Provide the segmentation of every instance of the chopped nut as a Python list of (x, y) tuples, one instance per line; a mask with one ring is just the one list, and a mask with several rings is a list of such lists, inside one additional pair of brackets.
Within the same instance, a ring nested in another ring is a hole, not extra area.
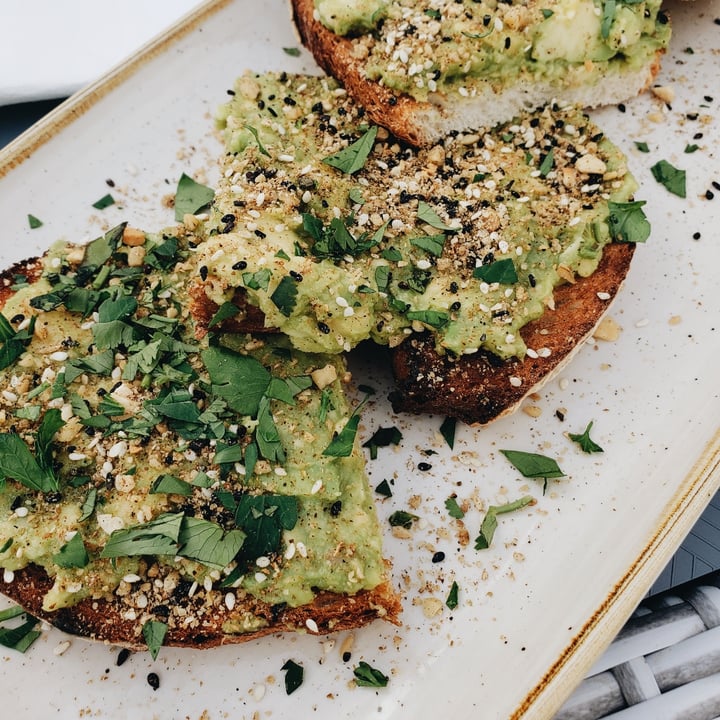
[(594, 331), (593, 336), (595, 339), (607, 341), (614, 341), (618, 339), (621, 332), (621, 328), (619, 324), (609, 316), (605, 316)]
[(132, 247), (144, 245), (146, 240), (145, 233), (141, 230), (136, 228), (126, 227), (123, 232), (122, 239), (123, 244)]

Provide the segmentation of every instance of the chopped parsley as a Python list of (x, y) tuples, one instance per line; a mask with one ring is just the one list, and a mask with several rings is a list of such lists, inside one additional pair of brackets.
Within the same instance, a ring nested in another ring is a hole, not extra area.
[(559, 467), (557, 462), (553, 459), (540, 454), (509, 450), (501, 450), (501, 452), (524, 477), (535, 479), (548, 479), (565, 477), (565, 475)]
[(460, 519), (464, 518), (465, 513), (459, 505), (455, 496), (454, 495), (447, 498), (444, 503), (449, 515), (455, 519)]
[(603, 448), (601, 447), (590, 438), (590, 432), (593, 425), (593, 421), (590, 421), (583, 432), (579, 434), (569, 433), (568, 436), (572, 441), (576, 442), (585, 453), (603, 452)]
[(417, 215), (418, 219), (436, 229), (445, 231), (456, 232), (459, 228), (454, 228), (445, 224), (432, 207), (426, 202), (421, 200), (418, 204), (418, 208)]
[(27, 214), (28, 224), (31, 229), (36, 229), (42, 226), (43, 222), (38, 218), (31, 214)]
[(447, 607), (451, 610), (457, 609), (459, 603), (458, 602), (459, 587), (456, 581), (453, 581), (445, 603)]
[(481, 280), (489, 284), (495, 283), (506, 284), (512, 284), (518, 282), (518, 275), (513, 260), (509, 258), (507, 258), (476, 267), (473, 272), (473, 277)]
[(650, 224), (642, 208), (646, 205), (646, 201), (632, 201), (624, 203), (617, 203), (613, 201), (608, 201), (608, 225), (613, 241), (637, 243), (646, 241), (650, 235)]
[(375, 488), (375, 492), (382, 496), (386, 498), (392, 497), (392, 493), (393, 494), (387, 479), (383, 479)]
[(640, 141), (636, 141), (635, 144), (636, 148), (641, 152), (645, 153), (649, 153), (649, 147), (647, 143), (648, 142)]
[(453, 449), (455, 440), (456, 428), (456, 418), (446, 417), (443, 421), (439, 429), (440, 433), (450, 448)]
[(669, 192), (682, 198), (686, 198), (686, 172), (675, 167), (666, 160), (661, 160), (650, 168), (652, 174), (656, 181), (663, 185)]
[(388, 677), (379, 670), (371, 666), (364, 661), (360, 661), (357, 667), (353, 671), (355, 681), (358, 686), (371, 687), (386, 687), (388, 682)]
[(214, 190), (197, 182), (192, 178), (183, 172), (177, 184), (175, 199), (175, 220), (181, 222), (186, 213), (193, 215), (209, 205), (214, 198)]
[(40, 631), (35, 629), (39, 622), (39, 620), (28, 614), (19, 606), (14, 606), (0, 612), (0, 623), (4, 623), (7, 621), (25, 615), (25, 621), (20, 624), (13, 627), (0, 626), (0, 645), (24, 653), (40, 635)]
[(143, 638), (145, 642), (153, 660), (157, 659), (160, 649), (163, 645), (168, 631), (168, 624), (159, 621), (149, 620), (142, 627)]
[(393, 426), (391, 427), (381, 427), (372, 435), (370, 439), (363, 443), (363, 447), (369, 448), (370, 452), (370, 456), (373, 460), (377, 458), (377, 449), (380, 447), (386, 447), (390, 445), (398, 445), (402, 439), (403, 435), (397, 427)]
[(283, 664), (282, 668), (285, 672), (284, 682), (286, 694), (289, 695), (299, 688), (303, 682), (304, 670), (303, 666), (296, 663), (292, 660), (288, 660)]
[(91, 204), (95, 209), (102, 210), (116, 203), (111, 194), (106, 194), (98, 200)]
[(278, 285), (271, 295), (270, 298), (282, 314), (287, 317), (291, 315), (295, 307), (298, 293), (297, 282), (294, 278), (288, 275), (283, 277)]
[(441, 257), (443, 250), (446, 237), (444, 234), (436, 234), (438, 235), (433, 235), (411, 238), (409, 243), (425, 251), (436, 257)]
[(53, 562), (60, 567), (67, 568), (83, 568), (89, 563), (90, 559), (82, 538), (80, 532), (77, 532), (70, 540), (61, 547), (58, 553), (53, 556)]
[(372, 126), (369, 130), (364, 133), (359, 139), (340, 151), (332, 155), (322, 158), (324, 163), (342, 171), (347, 174), (351, 175), (363, 168), (368, 157), (373, 147), (378, 131), (378, 126)]
[(392, 512), (388, 519), (389, 524), (393, 527), (402, 527), (406, 529), (410, 529), (415, 521), (419, 519), (418, 516), (403, 510)]
[(475, 550), (488, 549), (492, 542), (497, 525), (497, 515), (512, 512), (533, 503), (534, 501), (533, 497), (526, 495), (512, 502), (497, 506), (489, 506), (481, 525), (479, 536), (475, 540)]
[(283, 51), (288, 55), (292, 57), (299, 57), (301, 53), (300, 54), (300, 49), (296, 47), (283, 47)]

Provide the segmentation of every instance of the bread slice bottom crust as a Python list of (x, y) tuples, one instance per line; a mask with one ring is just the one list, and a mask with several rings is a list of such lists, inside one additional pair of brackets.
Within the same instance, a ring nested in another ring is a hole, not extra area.
[(490, 85), (480, 88), (474, 97), (465, 98), (458, 96), (443, 99), (437, 92), (438, 102), (419, 101), (404, 93), (398, 92), (366, 77), (363, 60), (354, 54), (352, 40), (335, 34), (314, 17), (314, 0), (292, 0), (293, 17), (303, 42), (323, 69), (340, 81), (357, 103), (363, 107), (372, 121), (386, 128), (397, 137), (416, 146), (430, 145), (451, 132), (490, 127), (510, 120), (523, 112), (531, 111), (551, 101), (591, 108), (629, 100), (649, 87), (659, 71), (662, 51), (658, 51), (652, 63), (633, 71), (626, 71), (606, 76), (601, 83), (562, 88), (550, 82), (531, 78), (520, 81), (510, 90), (495, 91)]
[(457, 418), (471, 425), (482, 425), (516, 410), (522, 401), (566, 365), (585, 339), (592, 333), (620, 288), (628, 272), (635, 248), (632, 244), (612, 243), (605, 247), (599, 267), (591, 276), (556, 287), (554, 294), (554, 310), (549, 309), (539, 318), (529, 323), (520, 332), (528, 348), (546, 350), (539, 356), (503, 361), (487, 351), (456, 357), (438, 354), (431, 334), (414, 336), (392, 351), (392, 364), (397, 388), (391, 395), (392, 408), (397, 412), (441, 414)]

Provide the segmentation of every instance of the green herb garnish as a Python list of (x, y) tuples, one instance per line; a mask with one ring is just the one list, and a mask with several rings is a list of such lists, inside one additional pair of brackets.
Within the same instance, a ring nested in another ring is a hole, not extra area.
[(288, 55), (292, 57), (299, 57), (301, 53), (300, 54), (300, 49), (296, 47), (283, 47), (283, 51)]
[(517, 500), (502, 505), (489, 507), (483, 520), (481, 526), (480, 533), (475, 540), (475, 550), (488, 549), (493, 538), (497, 525), (497, 515), (514, 511), (526, 506), (534, 502), (533, 496), (523, 496)]
[(543, 158), (540, 164), (539, 168), (539, 172), (542, 177), (546, 177), (554, 166), (554, 159), (553, 150), (551, 149)]
[(454, 447), (456, 428), (456, 418), (446, 417), (443, 421), (439, 429), (442, 436), (450, 448), (453, 449)]
[(445, 326), (450, 320), (449, 314), (441, 311), (425, 310), (420, 311), (408, 311), (406, 314), (407, 319), (411, 321), (418, 321), (435, 329), (439, 329)]
[(282, 667), (285, 673), (284, 683), (287, 695), (289, 695), (299, 688), (303, 681), (304, 671), (303, 666), (296, 663), (292, 660), (287, 660)]
[(444, 222), (430, 205), (424, 201), (420, 200), (418, 204), (418, 208), (417, 215), (418, 219), (434, 228), (445, 231), (453, 232), (457, 232), (459, 228), (454, 228), (444, 223)]
[(639, 151), (645, 153), (649, 153), (649, 147), (647, 143), (648, 142), (640, 141), (636, 141), (634, 144)]
[(4, 315), (0, 312), (0, 370), (7, 368), (15, 362), (25, 351), (33, 336), (36, 321), (34, 316), (31, 320), (27, 328), (23, 330), (16, 331)]
[(226, 320), (231, 318), (238, 314), (240, 310), (236, 305), (230, 302), (224, 302), (215, 313), (208, 324), (208, 328), (211, 328), (221, 323)]
[(682, 198), (686, 198), (686, 172), (675, 167), (665, 160), (661, 160), (650, 168), (653, 177), (670, 192), (675, 195)]
[(362, 135), (359, 139), (340, 151), (332, 155), (323, 158), (323, 162), (347, 174), (352, 174), (363, 168), (368, 157), (373, 147), (377, 134), (378, 130), (377, 126), (372, 126), (369, 130)]
[(60, 567), (67, 568), (83, 568), (88, 564), (90, 559), (81, 535), (78, 531), (70, 540), (61, 547), (59, 552), (53, 556), (53, 562)]
[(418, 516), (403, 510), (392, 512), (388, 519), (389, 524), (393, 527), (402, 527), (406, 529), (410, 529), (414, 521), (418, 519)]
[(547, 479), (565, 477), (565, 475), (559, 467), (555, 460), (546, 456), (540, 454), (509, 450), (499, 450), (524, 477), (536, 479), (542, 478)]
[(42, 226), (43, 222), (35, 216), (31, 214), (27, 214), (28, 224), (31, 229), (36, 229)]
[(452, 518), (456, 519), (460, 519), (464, 518), (465, 513), (459, 505), (455, 496), (451, 496), (445, 500), (445, 507)]
[(364, 661), (360, 661), (357, 667), (352, 671), (355, 677), (355, 681), (358, 686), (371, 687), (386, 687), (388, 682), (388, 677), (379, 670), (374, 668)]
[(98, 210), (102, 210), (116, 203), (111, 194), (106, 194), (98, 200), (91, 205)]
[(608, 226), (612, 237), (614, 241), (637, 243), (646, 241), (651, 231), (650, 224), (642, 208), (646, 205), (646, 201), (635, 201), (623, 203), (608, 201)]
[(150, 487), (149, 494), (178, 494), (186, 497), (192, 495), (192, 486), (188, 483), (170, 474), (164, 474), (157, 477)]
[(298, 293), (297, 281), (288, 275), (283, 277), (278, 285), (270, 297), (278, 309), (285, 317), (289, 317), (295, 307)]
[(699, 145), (695, 144), (687, 144), (684, 149), (684, 153), (689, 154), (691, 154), (695, 152), (699, 149)]
[(256, 128), (248, 124), (244, 124), (244, 126), (253, 136), (256, 142), (258, 149), (261, 154), (270, 158), (270, 154), (260, 139), (258, 131)]
[(377, 449), (380, 447), (386, 447), (390, 445), (398, 445), (402, 439), (402, 434), (398, 428), (393, 427), (381, 427), (374, 433), (370, 439), (363, 443), (363, 447), (369, 448), (370, 452), (370, 456), (373, 460), (377, 458)]
[(493, 283), (512, 284), (518, 281), (518, 276), (512, 259), (507, 258), (474, 268), (473, 277), (481, 280), (489, 284)]
[(387, 479), (383, 479), (375, 488), (375, 492), (382, 496), (386, 498), (392, 497), (392, 491), (388, 482)]
[(179, 222), (182, 221), (185, 214), (189, 214), (193, 215), (210, 204), (215, 196), (214, 190), (197, 182), (192, 178), (183, 172), (176, 188), (175, 203), (175, 220)]
[(24, 653), (40, 635), (40, 631), (34, 629), (39, 624), (39, 620), (28, 614), (20, 607), (14, 606), (4, 611), (0, 612), (0, 623), (25, 614), (26, 620), (21, 625), (14, 627), (0, 627), (0, 645), (19, 652)]
[(443, 250), (446, 237), (444, 234), (437, 234), (439, 235), (423, 236), (409, 239), (411, 244), (424, 250), (436, 257), (441, 257)]
[(568, 436), (571, 440), (579, 444), (582, 450), (587, 453), (603, 452), (602, 448), (590, 438), (590, 432), (593, 425), (593, 421), (590, 421), (582, 434), (569, 433)]
[(456, 609), (458, 605), (458, 598), (459, 588), (457, 582), (453, 581), (452, 585), (449, 592), (445, 603), (448, 608), (452, 610)]
[(168, 624), (159, 621), (149, 620), (143, 625), (142, 630), (143, 637), (153, 660), (157, 659), (160, 649), (163, 645), (168, 631)]

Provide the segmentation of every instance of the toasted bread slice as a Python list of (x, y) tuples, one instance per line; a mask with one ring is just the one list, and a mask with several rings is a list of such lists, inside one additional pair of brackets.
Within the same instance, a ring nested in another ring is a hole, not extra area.
[(536, 391), (569, 362), (584, 340), (592, 334), (626, 277), (634, 251), (634, 245), (613, 243), (605, 248), (601, 262), (595, 273), (572, 284), (560, 285), (554, 292), (554, 308), (524, 327), (521, 332), (528, 347), (535, 349), (522, 360), (512, 359), (502, 361), (487, 351), (458, 357), (438, 354), (432, 338), (426, 335), (411, 338), (392, 351), (392, 365), (397, 389), (390, 396), (395, 412), (429, 413), (445, 415), (459, 419), (471, 425), (482, 425), (515, 411), (527, 396)]
[(213, 335), (213, 343), (194, 341), (185, 280), (193, 268), (183, 227), (148, 237), (138, 253), (137, 231), (129, 248), (122, 225), (85, 247), (58, 245), (42, 259), (16, 265), (2, 276), (0, 299), (4, 310), (0, 410), (0, 591), (33, 614), (71, 633), (128, 647), (143, 647), (151, 620), (166, 630), (164, 645), (203, 648), (290, 630), (320, 634), (361, 626), (379, 617), (397, 624), (400, 608), (381, 549), (382, 538), (357, 441), (325, 454), (351, 414), (342, 384), (345, 370), (341, 359), (295, 353), (279, 340), (268, 343), (246, 335)]
[(639, 5), (618, 5), (613, 14), (599, 14), (593, 0), (563, 0), (550, 4), (532, 0), (524, 4), (379, 1), (364, 5), (364, 15), (357, 4), (320, 0), (292, 0), (294, 18), (302, 39), (321, 67), (338, 79), (375, 122), (388, 128), (394, 135), (418, 146), (434, 143), (451, 132), (490, 127), (552, 101), (588, 107), (617, 103), (634, 97), (652, 84), (669, 38), (669, 23), (657, 0)]

